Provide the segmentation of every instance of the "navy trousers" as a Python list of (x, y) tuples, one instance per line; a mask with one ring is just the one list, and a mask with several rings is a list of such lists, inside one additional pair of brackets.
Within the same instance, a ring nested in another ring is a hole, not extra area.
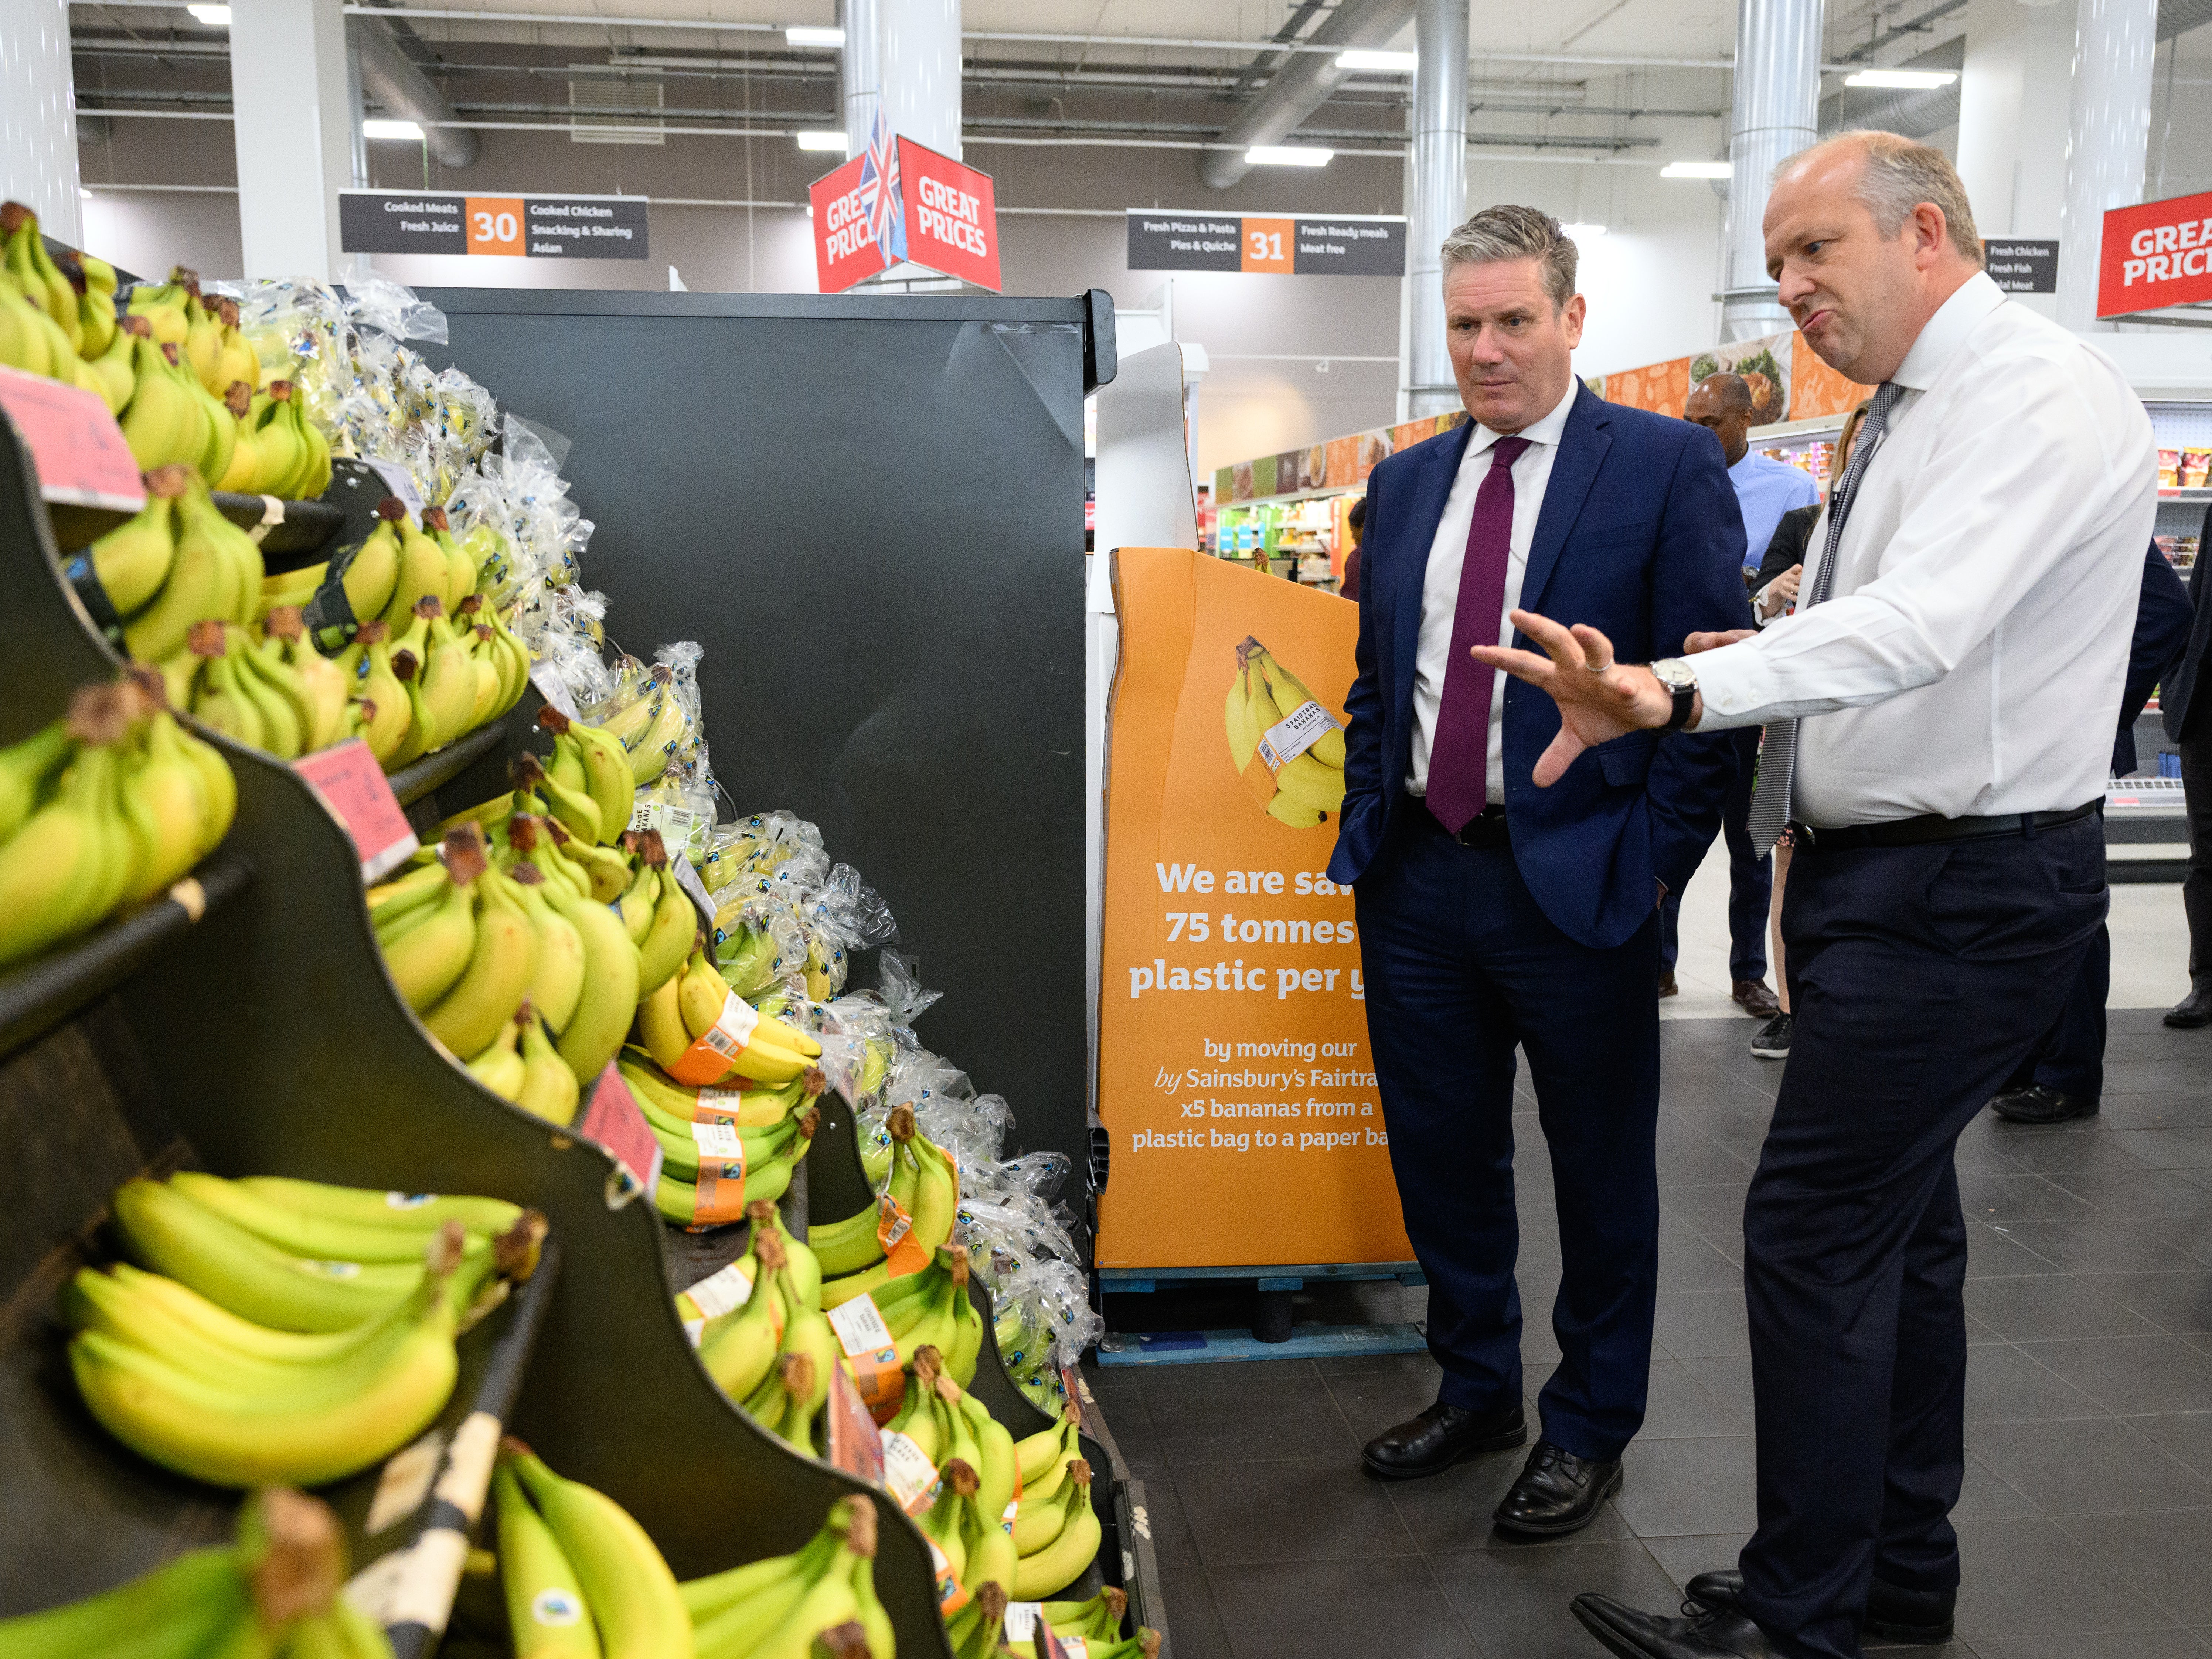
[[(1730, 974), (1734, 980), (1763, 981), (1767, 969), (1765, 951), (1771, 889), (1771, 860), (1756, 854), (1747, 828), (1761, 728), (1747, 726), (1729, 732), (1737, 763), (1735, 779), (1723, 804), (1722, 824), (1729, 855), (1729, 893)], [(1670, 893), (1661, 905), (1660, 960), (1664, 968), (1673, 969), (1679, 954), (1678, 932), (1680, 895)]]
[(1870, 1578), (1926, 1590), (1958, 1583), (1957, 1540), (1948, 1518), (1963, 1480), (1966, 1232), (1953, 1161), (1956, 1138), (2054, 1021), (2107, 909), (2101, 822), (2094, 817), (2036, 834), (1920, 847), (1823, 853), (1799, 844), (1782, 915), (1796, 1030), (1773, 1118), (1745, 1205), (1745, 1279), (1755, 1397), (1759, 1528), (1741, 1553), (1747, 1610), (1787, 1653), (1854, 1659)]
[(1409, 801), (1376, 865), (1355, 886), (1369, 1024), (1391, 1157), (1408, 1235), (1429, 1282), (1428, 1334), (1445, 1402), (1478, 1412), (1518, 1402), (1522, 1396), (1513, 1122), (1516, 1044), (1527, 1054), (1553, 1177), (1563, 1271), (1552, 1321), (1563, 1358), (1540, 1397), (1543, 1436), (1583, 1458), (1616, 1459), (1642, 1425), (1655, 1307), (1658, 1214), (1654, 1152), (1659, 1078), (1656, 915), (1624, 945), (1596, 951), (1571, 941), (1548, 921), (1522, 882), (1510, 848), (1468, 848), (1445, 836), (1418, 800)]
[(2039, 1041), (2030, 1058), (2014, 1072), (2006, 1086), (2014, 1088), (2035, 1083), (2094, 1105), (2100, 1103), (2103, 1060), (2106, 1033), (2106, 1005), (2109, 989), (2111, 948), (2108, 929), (2100, 927), (2069, 990), (2063, 1010), (2052, 1027)]

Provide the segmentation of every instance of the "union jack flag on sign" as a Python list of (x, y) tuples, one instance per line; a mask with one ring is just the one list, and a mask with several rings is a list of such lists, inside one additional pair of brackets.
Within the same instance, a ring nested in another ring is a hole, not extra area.
[(887, 265), (907, 258), (905, 220), (896, 143), (879, 108), (863, 162), (859, 184), (860, 204), (871, 234)]

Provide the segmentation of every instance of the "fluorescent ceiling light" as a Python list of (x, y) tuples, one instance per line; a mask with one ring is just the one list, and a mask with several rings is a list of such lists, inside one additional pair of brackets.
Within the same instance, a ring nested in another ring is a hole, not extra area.
[(410, 120), (372, 118), (362, 121), (362, 135), (368, 139), (422, 142), (424, 137), (422, 130), (417, 123)]
[(1416, 52), (1370, 50), (1351, 50), (1340, 54), (1334, 60), (1335, 68), (1346, 70), (1374, 70), (1410, 73), (1417, 70), (1418, 56)]
[(847, 147), (847, 136), (842, 130), (802, 130), (797, 133), (797, 144), (802, 150), (843, 153)]
[(1659, 176), (1668, 179), (1727, 179), (1732, 176), (1732, 164), (1726, 161), (1678, 161), (1663, 167)]
[(1885, 88), (1930, 89), (1949, 85), (1960, 79), (1956, 71), (1901, 69), (1869, 69), (1858, 71), (1846, 77), (1843, 84), (1850, 87)]
[(1245, 150), (1244, 160), (1250, 166), (1278, 166), (1315, 168), (1325, 167), (1333, 158), (1334, 149), (1315, 147), (1255, 146)]
[(794, 47), (842, 48), (845, 42), (845, 31), (841, 27), (794, 26), (785, 30), (787, 45)]
[(1570, 222), (1561, 226), (1562, 232), (1571, 239), (1578, 240), (1596, 238), (1607, 234), (1608, 227), (1601, 223)]
[(226, 3), (192, 3), (185, 8), (197, 21), (204, 25), (214, 27), (228, 27), (232, 21), (232, 7)]

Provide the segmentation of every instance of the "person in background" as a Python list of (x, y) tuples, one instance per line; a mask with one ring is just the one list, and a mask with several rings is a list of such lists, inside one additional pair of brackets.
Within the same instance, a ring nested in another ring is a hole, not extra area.
[[(1784, 514), (1754, 580), (1753, 606), (1757, 625), (1763, 628), (1790, 610), (1798, 598), (1806, 549), (1824, 507), (1817, 502)], [(1749, 1052), (1759, 1058), (1786, 1061), (1794, 1026), (1781, 915), (1792, 848), (1787, 829), (1773, 847), (1768, 932), (1779, 1010), (1753, 1038)], [(1828, 482), (1831, 491), (1842, 477), (1868, 407), (1863, 403), (1845, 416), (1828, 464)]]
[(1720, 440), (1747, 532), (1746, 572), (1757, 568), (1784, 514), (1793, 508), (1820, 504), (1819, 484), (1808, 472), (1751, 448), (1748, 432), (1756, 402), (1747, 382), (1741, 374), (1724, 371), (1707, 376), (1687, 395), (1684, 418), (1709, 428)]
[(1340, 591), (1340, 596), (1355, 602), (1359, 599), (1359, 576), (1362, 544), (1367, 503), (1364, 496), (1348, 510), (1346, 521), (1352, 544), (1345, 556)]
[[(1989, 1106), (1998, 1116), (2022, 1124), (2052, 1125), (2100, 1111), (2111, 954), (2108, 928), (2100, 926), (2057, 1021)], [(2180, 663), (2192, 632), (2190, 594), (2154, 540), (2147, 555), (2111, 768), (2113, 777), (2128, 777), (2139, 769), (2133, 728), (2153, 690), (2164, 683)]]
[(2009, 299), (1988, 276), (1963, 184), (1943, 152), (1882, 131), (1854, 131), (1782, 163), (1762, 222), (1767, 268), (1808, 347), (1841, 375), (1876, 390), (1796, 612), (1771, 628), (1692, 638), (1683, 657), (1638, 665), (1648, 641), (1614, 641), (1563, 605), (1510, 617), (1540, 652), (1471, 647), (1475, 660), (1543, 689), (1562, 712), (1559, 734), (1530, 775), (1539, 791), (1573, 775), (1583, 749), (1643, 732), (1769, 726), (1751, 821), (1762, 845), (1790, 820), (1797, 842), (1785, 915), (1797, 1030), (1745, 1205), (1742, 1264), (1754, 1405), (1758, 1527), (1733, 1568), (1691, 1577), (1687, 1614), (1649, 1613), (1598, 1593), (1576, 1597), (1572, 1613), (1619, 1659), (1860, 1659), (1863, 1638), (1941, 1644), (1952, 1636), (1961, 1562), (1952, 1513), (1964, 1482), (1968, 1247), (1954, 1153), (1960, 1133), (2055, 1021), (2108, 908), (2101, 807), (2158, 489), (2151, 423), (2124, 373), (2093, 344)]
[(1700, 627), (1748, 625), (1740, 520), (1717, 441), (1686, 422), (1601, 401), (1571, 370), (1586, 306), (1574, 289), (1577, 248), (1553, 218), (1531, 207), (1492, 206), (1456, 228), (1440, 249), (1447, 343), (1461, 398), (1474, 420), (1384, 459), (1369, 479), (1355, 677), (1346, 702), (1346, 791), (1328, 877), (1353, 889), (1374, 1066), (1407, 1231), (1429, 1282), (1427, 1336), (1442, 1375), (1436, 1403), (1367, 1443), (1363, 1464), (1382, 1480), (1437, 1475), (1466, 1457), (1525, 1443), (1514, 1167), (1516, 1049), (1526, 1054), (1554, 1185), (1562, 1273), (1551, 1322), (1563, 1357), (1539, 1396), (1541, 1435), (1492, 1519), (1510, 1534), (1554, 1537), (1589, 1526), (1622, 1481), (1622, 1455), (1644, 1419), (1655, 1315), (1659, 1221), (1656, 1147), (1660, 1074), (1656, 902), (1693, 871), (1716, 832), (1734, 761), (1723, 742), (1632, 734), (1577, 763), (1554, 789), (1534, 787), (1530, 768), (1559, 726), (1552, 701), (1473, 661), (1468, 647), (1515, 639), (1507, 608), (1542, 604), (1602, 617), (1638, 651), (1672, 652)]
[(2179, 746), (2190, 848), (2189, 869), (2183, 885), (2183, 902), (2190, 938), (2191, 991), (2165, 1018), (2166, 1026), (2194, 1030), (2212, 1023), (2212, 725), (2205, 719), (2205, 701), (2195, 696), (2212, 629), (2212, 604), (2202, 579), (2208, 552), (2212, 552), (2212, 507), (2208, 509), (2188, 586), (2194, 615), (2185, 654), (2179, 668), (2160, 688), (2161, 720), (2167, 736)]
[[(1819, 505), (1819, 485), (1802, 471), (1749, 449), (1748, 431), (1755, 399), (1742, 375), (1723, 372), (1706, 377), (1692, 390), (1686, 404), (1686, 418), (1712, 430), (1720, 441), (1746, 531), (1751, 559), (1767, 548), (1779, 521), (1790, 509)], [(1723, 807), (1723, 827), (1729, 851), (1731, 998), (1745, 1013), (1769, 1024), (1781, 1012), (1781, 1004), (1766, 981), (1765, 947), (1771, 886), (1770, 861), (1753, 850), (1746, 828), (1759, 744), (1756, 728), (1745, 728), (1730, 733), (1726, 740), (1737, 758), (1737, 779)], [(1662, 907), (1660, 999), (1676, 995), (1680, 894), (1670, 893)]]

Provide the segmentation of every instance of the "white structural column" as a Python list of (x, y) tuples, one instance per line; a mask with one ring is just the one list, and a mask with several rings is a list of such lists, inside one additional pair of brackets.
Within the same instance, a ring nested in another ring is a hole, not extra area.
[(348, 106), (349, 79), (343, 0), (233, 0), (230, 55), (244, 276), (253, 278), (307, 276), (330, 281), (340, 269), (337, 193), (352, 178), (352, 117)]
[(1958, 167), (1984, 235), (2052, 239), (2058, 236), (2066, 146), (2066, 131), (2049, 115), (2069, 101), (2075, 20), (2070, 8), (2058, 3), (2028, 5), (2019, 0), (1968, 0), (1957, 150)]
[(1465, 216), (1468, 32), (1468, 0), (1418, 0), (1414, 18), (1417, 60), (1411, 118), (1410, 327), (1407, 409), (1410, 419), (1456, 410), (1462, 406), (1447, 349), (1442, 294), (1441, 243)]
[(1729, 138), (1730, 177), (1724, 258), (1723, 334), (1731, 342), (1785, 331), (1792, 325), (1765, 269), (1762, 222), (1775, 168), (1783, 159), (1813, 144), (1817, 137), (1822, 11), (1821, 0), (1740, 0)]
[(962, 157), (961, 0), (843, 0), (841, 10), (846, 38), (840, 63), (848, 159), (865, 152), (880, 107), (892, 132), (957, 160)]
[(2157, 24), (2158, 0), (2080, 0), (2076, 9), (2072, 94), (2061, 219), (2057, 318), (2065, 326), (2082, 332), (2110, 329), (2094, 321), (2103, 212), (2141, 201), (2144, 184)]
[(0, 0), (0, 198), (20, 201), (37, 213), (43, 232), (73, 246), (83, 239), (67, 0)]

